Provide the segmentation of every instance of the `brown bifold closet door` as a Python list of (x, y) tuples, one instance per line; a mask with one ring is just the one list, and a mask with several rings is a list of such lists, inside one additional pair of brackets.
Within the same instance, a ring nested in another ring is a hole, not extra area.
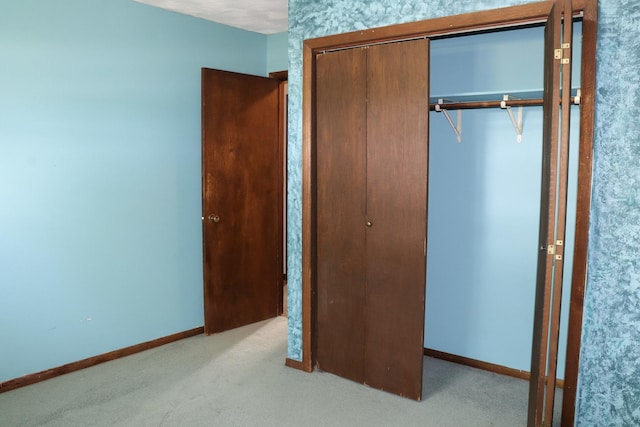
[(428, 141), (429, 55), (429, 41), (423, 39), (412, 41), (371, 46), (368, 50), (367, 79), (368, 94), (367, 127), (367, 222), (367, 253), (365, 319), (365, 381), (368, 385), (417, 400), (421, 399), (423, 358), (424, 305), (425, 301)]
[(426, 257), (425, 253), (427, 205), (428, 107), (428, 41), (424, 39), (358, 48), (321, 54), (316, 61), (317, 251), (317, 363), (319, 368), (389, 392), (415, 399), (421, 399)]
[[(563, 262), (564, 234), (566, 218), (567, 181), (571, 72), (572, 0), (556, 0), (553, 5), (545, 26), (544, 101), (542, 170), (538, 268), (537, 272), (528, 414), (528, 426), (552, 425), (553, 401), (555, 389), (557, 345)], [(561, 98), (561, 78), (565, 86)], [(562, 121), (559, 116), (562, 110)]]
[(366, 172), (366, 49), (360, 48), (320, 54), (316, 63), (316, 120), (317, 180), (317, 278), (318, 284), (317, 307), (317, 365), (321, 369), (358, 382), (364, 382), (364, 314), (365, 288), (365, 196)]

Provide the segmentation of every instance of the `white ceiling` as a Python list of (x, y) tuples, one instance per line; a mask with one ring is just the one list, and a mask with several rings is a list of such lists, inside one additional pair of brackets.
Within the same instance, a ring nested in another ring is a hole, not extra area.
[(134, 0), (138, 2), (173, 11), (197, 17), (223, 24), (263, 34), (272, 34), (287, 31), (288, 13), (288, 0)]

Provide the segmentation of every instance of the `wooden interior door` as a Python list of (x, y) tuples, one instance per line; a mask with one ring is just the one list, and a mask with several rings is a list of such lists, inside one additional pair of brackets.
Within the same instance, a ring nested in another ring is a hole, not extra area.
[(538, 260), (530, 384), (528, 414), (528, 426), (552, 425), (556, 376), (557, 348), (562, 280), (564, 239), (566, 214), (571, 74), (572, 0), (556, 0), (547, 19), (545, 31), (544, 98), (542, 176), (539, 239), (540, 254)]
[(415, 399), (421, 399), (426, 258), (425, 253), (426, 231), (428, 112), (428, 40), (419, 40), (324, 53), (318, 56), (316, 64), (317, 248), (317, 364), (320, 369), (400, 395)]
[(278, 80), (210, 69), (202, 69), (202, 180), (204, 291), (204, 329), (206, 334), (219, 332), (276, 316), (278, 312), (280, 290), (282, 283), (282, 162), (278, 115), (279, 85)]

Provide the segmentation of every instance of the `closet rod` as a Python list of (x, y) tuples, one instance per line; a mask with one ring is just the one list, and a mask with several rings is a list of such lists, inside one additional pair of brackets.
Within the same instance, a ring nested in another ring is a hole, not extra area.
[[(441, 104), (433, 103), (435, 104), (429, 104), (429, 111), (436, 111), (436, 105), (440, 105), (440, 109), (453, 110), (473, 109), (490, 108), (501, 108), (501, 106), (504, 101), (498, 100), (493, 101), (479, 101), (457, 102), (448, 102)], [(541, 97), (536, 99), (513, 99), (506, 101), (506, 106), (511, 107), (534, 106), (543, 106), (544, 101)], [(571, 97), (572, 104), (577, 104), (575, 97)]]

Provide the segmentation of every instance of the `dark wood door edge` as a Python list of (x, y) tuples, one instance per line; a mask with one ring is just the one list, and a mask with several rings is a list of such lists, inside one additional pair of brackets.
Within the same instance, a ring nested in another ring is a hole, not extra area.
[[(566, 357), (565, 362), (565, 378), (566, 386), (563, 393), (562, 417), (561, 424), (568, 426), (574, 424), (575, 416), (577, 384), (580, 367), (580, 356), (584, 303), (585, 286), (587, 277), (590, 218), (593, 168), (592, 162), (593, 156), (596, 74), (596, 53), (598, 20), (597, 1), (587, 1), (584, 5), (581, 75), (582, 92), (589, 94), (588, 98), (582, 100), (580, 110), (580, 132), (578, 178), (573, 268), (572, 275)], [(573, 2), (575, 8), (577, 0)]]
[(202, 326), (196, 328), (156, 339), (120, 349), (46, 370), (5, 381), (0, 383), (0, 393), (6, 392), (12, 390), (46, 380), (69, 373), (127, 356), (177, 341), (186, 338), (202, 334), (204, 330)]
[(273, 72), (269, 73), (269, 77), (280, 81), (288, 81), (288, 70), (283, 70), (285, 71), (281, 71)]
[(303, 363), (303, 362), (288, 358), (286, 358), (285, 361), (285, 366), (306, 372), (311, 372), (311, 370), (310, 369), (306, 369), (304, 364)]
[[(431, 349), (425, 348), (423, 355), (479, 369), (528, 381), (530, 378), (530, 372), (507, 367), (466, 357)], [(560, 388), (564, 388), (564, 380), (560, 379), (556, 379), (556, 387)]]

